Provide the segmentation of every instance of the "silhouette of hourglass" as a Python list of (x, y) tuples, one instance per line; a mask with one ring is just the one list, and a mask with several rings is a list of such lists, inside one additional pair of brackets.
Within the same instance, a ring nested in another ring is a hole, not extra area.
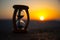
[[(14, 10), (13, 19), (13, 24), (14, 32), (26, 32), (27, 30), (27, 29), (29, 22), (29, 12), (28, 11), (29, 7), (24, 5), (15, 5), (13, 6)], [(25, 16), (24, 15), (23, 16), (21, 12), (24, 10), (25, 10), (27, 18), (26, 23), (21, 19)], [(25, 25), (24, 26), (24, 24), (25, 24)]]

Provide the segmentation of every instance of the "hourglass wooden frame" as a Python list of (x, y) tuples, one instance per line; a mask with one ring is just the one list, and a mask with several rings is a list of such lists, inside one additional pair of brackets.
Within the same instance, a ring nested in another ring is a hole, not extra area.
[(16, 15), (18, 11), (18, 14), (19, 18), (18, 19), (23, 17), (20, 15), (22, 10), (26, 10), (25, 11), (27, 15), (27, 21), (23, 31), (26, 31), (29, 23), (30, 18), (29, 20), (29, 12), (28, 11), (29, 7), (25, 5), (14, 5), (13, 8), (14, 8), (13, 19), (13, 25), (14, 31), (18, 31), (16, 23)]

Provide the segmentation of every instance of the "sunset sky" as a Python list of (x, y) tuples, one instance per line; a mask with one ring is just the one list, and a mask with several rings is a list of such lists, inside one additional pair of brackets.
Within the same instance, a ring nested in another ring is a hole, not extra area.
[(0, 19), (12, 19), (13, 13), (14, 12), (13, 5), (17, 5), (15, 4), (20, 5), (25, 5), (29, 6), (29, 7), (30, 20), (40, 20), (40, 17), (43, 16), (44, 18), (44, 20), (60, 20), (60, 4), (58, 0), (0, 0)]

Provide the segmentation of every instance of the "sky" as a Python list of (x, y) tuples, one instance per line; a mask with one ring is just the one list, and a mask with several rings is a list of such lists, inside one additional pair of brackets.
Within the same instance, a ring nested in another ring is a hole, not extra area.
[(30, 21), (31, 20), (39, 20), (40, 17), (43, 16), (45, 20), (60, 20), (60, 2), (57, 0), (0, 0), (0, 19), (12, 19), (14, 10), (13, 7), (13, 5), (25, 5), (29, 6)]

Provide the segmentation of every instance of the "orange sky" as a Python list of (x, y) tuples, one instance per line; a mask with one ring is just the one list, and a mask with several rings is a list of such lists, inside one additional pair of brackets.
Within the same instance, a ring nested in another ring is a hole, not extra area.
[(47, 20), (51, 20), (55, 19), (59, 17), (59, 15), (58, 13), (57, 15), (58, 11), (50, 8), (42, 8), (40, 9), (32, 10), (30, 15), (31, 17), (31, 19), (39, 20), (40, 16), (44, 16), (44, 19)]
[(12, 1), (8, 0), (4, 0), (6, 1), (3, 0), (1, 2), (0, 0), (1, 5), (0, 9), (1, 7), (0, 14), (0, 19), (12, 19), (13, 13), (14, 10), (12, 6), (16, 4), (20, 4), (18, 5), (22, 4), (20, 5), (24, 4), (22, 5), (28, 5), (29, 7), (30, 20), (41, 20), (39, 18), (41, 17), (39, 16), (44, 16), (44, 19), (47, 20), (60, 20), (59, 5), (57, 0), (43, 0), (45, 1), (39, 0), (27, 0), (29, 1), (25, 0), (24, 1), (20, 0), (16, 1), (18, 0), (10, 0)]

